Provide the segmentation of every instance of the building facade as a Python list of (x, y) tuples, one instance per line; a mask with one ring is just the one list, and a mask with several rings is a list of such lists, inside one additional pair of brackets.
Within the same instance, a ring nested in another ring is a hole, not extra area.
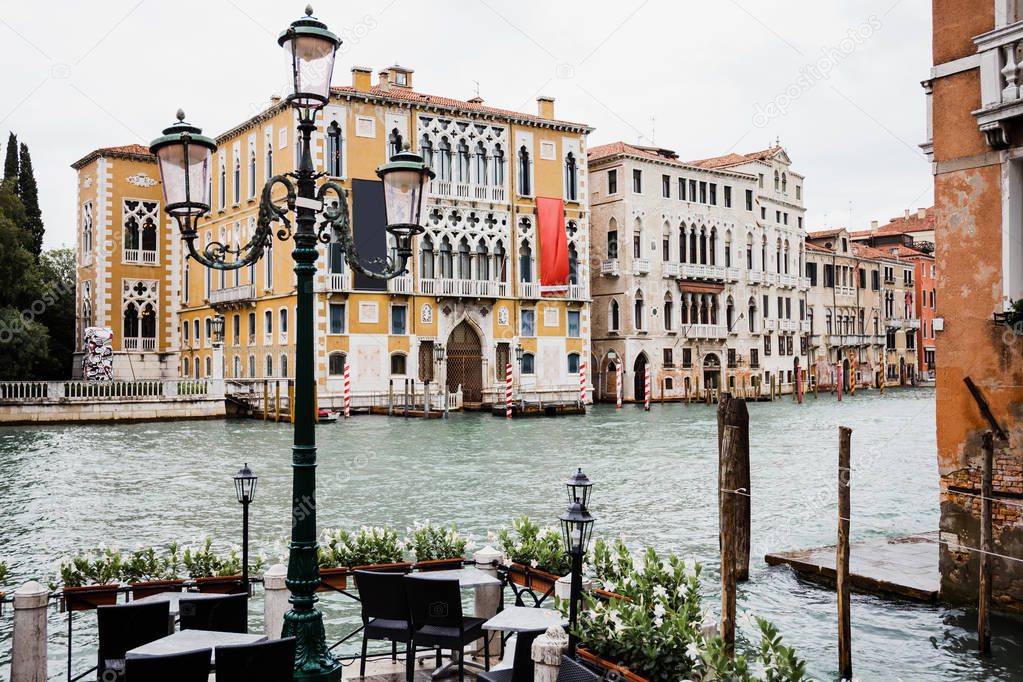
[[(341, 392), (345, 364), (350, 365), (353, 392), (383, 392), (391, 381), (429, 380), (462, 392), (466, 403), (487, 404), (504, 391), (505, 366), (520, 345), (524, 352), (517, 383), (523, 392), (578, 387), (578, 372), (589, 344), (587, 126), (555, 119), (553, 99), (540, 97), (536, 115), (488, 107), (480, 98), (464, 101), (414, 91), (413, 71), (396, 65), (380, 72), (374, 84), (370, 69), (354, 67), (351, 85), (336, 88), (317, 120), (313, 163), (349, 191), (355, 240), (363, 257), (386, 258), (392, 245), (386, 242), (380, 187), (374, 170), (406, 145), (424, 156), (436, 173), (423, 209), (426, 232), (416, 241), (408, 275), (384, 283), (351, 272), (336, 246), (324, 243), (316, 280), (316, 366), (321, 395)], [(193, 378), (215, 375), (213, 317), (225, 316), (223, 373), (229, 378), (293, 377), (296, 298), (291, 245), (277, 240), (257, 265), (231, 272), (211, 271), (182, 256), (173, 224), (163, 216), (155, 163), (141, 147), (132, 158), (113, 161), (145, 165), (148, 182), (144, 216), (136, 217), (127, 203), (138, 194), (118, 184), (106, 207), (107, 230), (128, 235), (130, 221), (153, 220), (157, 228), (158, 260), (139, 266), (162, 286), (155, 337), (142, 336), (143, 349), (161, 354), (160, 372)], [(198, 247), (216, 241), (235, 246), (246, 243), (256, 228), (260, 192), (267, 179), (297, 168), (297, 117), (286, 103), (274, 99), (263, 111), (217, 137), (211, 192), (212, 210), (199, 229)], [(538, 196), (563, 200), (570, 283), (552, 295), (542, 294), (539, 280), (540, 246), (536, 206)], [(116, 351), (133, 351), (129, 307), (107, 295), (109, 306), (94, 323), (113, 326)], [(83, 183), (94, 165), (112, 155), (101, 150), (74, 164)], [(114, 268), (109, 280), (143, 276)], [(78, 274), (84, 282), (92, 273), (81, 255)], [(436, 344), (445, 346), (444, 361), (437, 362)], [(136, 170), (126, 165), (116, 177)], [(123, 373), (123, 363), (115, 362), (115, 372)]]
[(618, 142), (593, 148), (590, 153), (593, 351), (593, 378), (596, 399), (615, 400), (619, 375), (623, 400), (644, 400), (646, 370), (650, 369), (652, 398), (669, 400), (703, 396), (707, 389), (752, 393), (775, 384), (790, 391), (796, 364), (808, 281), (804, 278), (802, 177), (790, 169), (791, 162), (782, 148), (683, 163), (673, 151)]
[(982, 453), (982, 435), (992, 427), (963, 382), (969, 376), (986, 399), (992, 416), (1008, 438), (995, 438), (992, 511), (993, 525), (992, 587), (995, 604), (1008, 608), (1023, 609), (1023, 572), (1018, 558), (1023, 556), (1023, 459), (1021, 415), (1023, 411), (1023, 350), (1018, 329), (1000, 321), (999, 314), (1011, 309), (1011, 302), (1023, 298), (1023, 141), (1020, 124), (1023, 117), (1018, 46), (1023, 39), (1023, 8), (1016, 0), (979, 0), (969, 3), (933, 2), (933, 69), (923, 85), (928, 103), (927, 137), (922, 146), (931, 159), (934, 176), (936, 266), (945, 294), (938, 299), (936, 312), (937, 348), (937, 447), (941, 485), (940, 554), (941, 592), (952, 602), (976, 603), (979, 561)]
[(806, 245), (807, 258), (806, 273), (810, 282), (808, 301), (809, 336), (805, 345), (811, 383), (830, 388), (838, 382), (847, 387), (854, 381), (857, 386), (880, 386), (883, 373), (886, 385), (902, 385), (915, 382), (917, 355), (916, 335), (919, 324), (913, 299), (915, 266), (861, 242), (854, 241), (849, 230), (839, 228), (809, 233)]

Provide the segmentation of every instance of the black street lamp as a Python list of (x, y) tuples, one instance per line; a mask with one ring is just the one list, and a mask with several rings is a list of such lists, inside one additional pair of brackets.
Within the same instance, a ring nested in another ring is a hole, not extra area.
[(568, 655), (574, 656), (578, 642), (576, 631), (578, 609), (582, 594), (582, 567), (584, 558), (589, 549), (595, 519), (587, 510), (587, 504), (593, 484), (580, 468), (574, 476), (566, 482), (570, 502), (565, 514), (560, 517), (564, 546), (571, 560), (571, 582), (569, 622), (570, 626)]
[(234, 482), (238, 501), (243, 507), (243, 534), (242, 557), (242, 581), (247, 594), (250, 589), (248, 568), (249, 564), (249, 505), (254, 499), (258, 478), (245, 462), (245, 466), (234, 475)]
[(224, 316), (217, 314), (212, 319), (212, 324), (213, 340), (215, 344), (221, 344), (224, 342), (225, 320)]
[(518, 344), (515, 349), (516, 359), (521, 371), (521, 367), (524, 353), (524, 349), (522, 345)]
[[(258, 261), (275, 236), (282, 241), (294, 240), (293, 260), (295, 264), (297, 299), (292, 518), (293, 522), (287, 580), (292, 608), (285, 615), (283, 635), (297, 637), (294, 680), (340, 680), (342, 664), (327, 649), (321, 612), (316, 607), (315, 591), (320, 584), (317, 551), (315, 480), (316, 458), (314, 413), (314, 286), (318, 243), (337, 242), (349, 267), (369, 278), (384, 280), (406, 274), (414, 236), (422, 231), (420, 216), (426, 182), (435, 175), (418, 155), (405, 150), (377, 169), (383, 188), (388, 231), (398, 243), (389, 256), (362, 263), (351, 232), (347, 191), (333, 181), (320, 182), (325, 175), (313, 167), (311, 137), (316, 127), (316, 114), (328, 101), (335, 56), (340, 40), (306, 8), (306, 15), (292, 23), (277, 40), (291, 55), (294, 92), (286, 98), (298, 115), (300, 161), (295, 172), (272, 177), (262, 189), (256, 231), (249, 242), (237, 248), (214, 240), (198, 251), (195, 244), (199, 220), (210, 212), (210, 173), (215, 141), (201, 135), (201, 129), (185, 122), (179, 109), (176, 122), (151, 144), (151, 152), (158, 157), (167, 213), (175, 218), (191, 259), (216, 270), (238, 270)], [(275, 201), (271, 196), (276, 188), (283, 195)]]

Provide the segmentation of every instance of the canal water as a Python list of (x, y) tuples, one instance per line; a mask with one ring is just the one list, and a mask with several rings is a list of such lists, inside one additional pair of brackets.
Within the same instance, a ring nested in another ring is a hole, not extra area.
[[(482, 414), (452, 414), (450, 419), (428, 421), (366, 416), (318, 427), (320, 465), (318, 476), (320, 526), (393, 525), (403, 530), (419, 519), (452, 524), (486, 542), (486, 534), (524, 514), (553, 524), (564, 508), (563, 480), (579, 465), (597, 482), (592, 498), (597, 534), (694, 556), (705, 563), (704, 583), (710, 605), (717, 605), (716, 423), (714, 406), (673, 404), (643, 409), (596, 406), (586, 416), (507, 421)], [(32, 577), (45, 583), (55, 577), (58, 557), (89, 547), (198, 543), (207, 535), (223, 546), (240, 543), (241, 506), (235, 501), (231, 475), (246, 462), (261, 476), (252, 513), (252, 544), (269, 555), (289, 531), (291, 426), (253, 421), (191, 422), (0, 429), (0, 555), (11, 569), (8, 589)], [(939, 510), (933, 389), (893, 389), (886, 396), (864, 391), (840, 403), (824, 394), (799, 406), (788, 400), (750, 405), (751, 429), (753, 565), (750, 580), (739, 589), (739, 608), (775, 621), (787, 644), (795, 647), (818, 679), (835, 678), (837, 630), (835, 593), (799, 580), (786, 568), (769, 568), (762, 560), (766, 552), (831, 544), (836, 538), (837, 426), (853, 427), (852, 532), (854, 541), (936, 530)], [(852, 612), (855, 673), (863, 680), (950, 680), (1023, 679), (1023, 640), (1004, 636), (1019, 623), (995, 623), (995, 656), (987, 663), (977, 659), (970, 617), (961, 611), (853, 595)], [(324, 597), (329, 641), (338, 640), (359, 619), (356, 607), (342, 596)], [(76, 616), (76, 672), (94, 665), (95, 615)], [(50, 624), (51, 678), (63, 677), (66, 618), (54, 612)], [(12, 609), (0, 616), (0, 679), (8, 679)]]

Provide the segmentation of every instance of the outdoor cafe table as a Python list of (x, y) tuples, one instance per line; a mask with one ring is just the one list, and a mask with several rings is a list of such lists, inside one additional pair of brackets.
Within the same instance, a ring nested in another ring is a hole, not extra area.
[[(467, 567), (460, 569), (417, 572), (416, 577), (429, 579), (446, 580), (458, 580), (460, 588), (464, 589), (471, 588), (475, 589), (475, 604), (474, 613), (475, 617), (490, 618), (496, 614), (501, 601), (501, 594), (502, 584), (499, 579), (487, 572), (474, 567)], [(439, 668), (431, 673), (434, 679), (447, 675), (457, 664), (459, 652), (452, 661)], [(480, 664), (466, 661), (465, 666), (484, 668)]]
[(483, 628), (487, 630), (510, 632), (526, 632), (545, 631), (552, 626), (564, 626), (568, 623), (559, 611), (551, 609), (516, 606), (512, 606), (505, 609), (484, 623)]
[(209, 599), (221, 597), (225, 595), (211, 593), (189, 592), (175, 591), (177, 592), (168, 592), (158, 593), (134, 600), (133, 603), (152, 603), (169, 602), (169, 630), (173, 631), (175, 621), (180, 609), (180, 600), (183, 598), (187, 600), (196, 600)]
[(128, 651), (126, 658), (145, 657), (182, 653), (209, 648), (213, 649), (213, 657), (210, 664), (215, 666), (215, 647), (233, 645), (252, 644), (268, 640), (265, 635), (236, 633), (200, 630), (183, 630)]

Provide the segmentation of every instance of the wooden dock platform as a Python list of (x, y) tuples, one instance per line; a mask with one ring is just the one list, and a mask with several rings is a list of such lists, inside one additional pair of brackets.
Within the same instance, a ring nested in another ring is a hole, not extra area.
[[(548, 404), (530, 403), (522, 404), (514, 403), (512, 410), (513, 418), (524, 417), (552, 417), (566, 415), (582, 415), (586, 413), (585, 406), (575, 403), (552, 403)], [(490, 411), (493, 416), (504, 418), (506, 414), (506, 407), (502, 404), (493, 404)]]
[[(937, 602), (939, 590), (938, 549), (938, 531), (909, 536), (853, 543), (850, 547), (850, 580), (854, 591), (929, 603)], [(836, 545), (816, 548), (766, 554), (765, 561), (771, 566), (788, 565), (802, 577), (831, 586), (835, 584)]]

